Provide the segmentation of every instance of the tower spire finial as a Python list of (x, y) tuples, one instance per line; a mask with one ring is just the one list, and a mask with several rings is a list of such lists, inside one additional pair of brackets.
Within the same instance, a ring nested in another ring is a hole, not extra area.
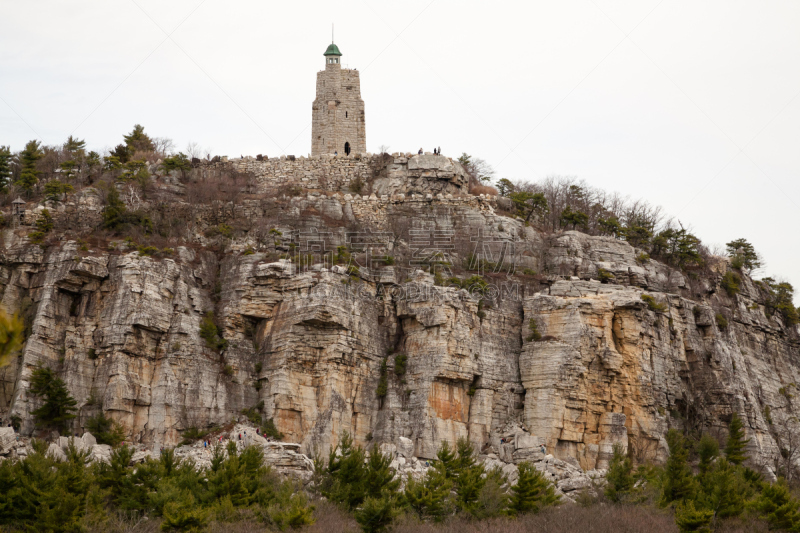
[(332, 43), (334, 43), (334, 23), (332, 23)]

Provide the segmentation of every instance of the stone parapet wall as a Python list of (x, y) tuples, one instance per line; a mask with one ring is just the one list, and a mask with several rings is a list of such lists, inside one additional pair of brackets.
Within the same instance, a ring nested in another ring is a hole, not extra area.
[(326, 155), (305, 157), (283, 156), (279, 158), (261, 160), (250, 157), (211, 164), (208, 168), (215, 170), (229, 170), (254, 176), (258, 184), (258, 192), (262, 193), (281, 188), (299, 187), (305, 190), (348, 193), (360, 189), (362, 193), (375, 193), (380, 197), (400, 194), (441, 195), (463, 196), (468, 194), (468, 176), (458, 162), (443, 156), (407, 154), (373, 155), (368, 153), (348, 156), (334, 156)]

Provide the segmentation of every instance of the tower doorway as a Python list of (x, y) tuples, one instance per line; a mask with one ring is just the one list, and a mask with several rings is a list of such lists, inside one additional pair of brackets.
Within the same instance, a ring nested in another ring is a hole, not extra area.
[(346, 155), (349, 155), (351, 150), (350, 151), (350, 146), (349, 142), (346, 142), (344, 146), (344, 150)]

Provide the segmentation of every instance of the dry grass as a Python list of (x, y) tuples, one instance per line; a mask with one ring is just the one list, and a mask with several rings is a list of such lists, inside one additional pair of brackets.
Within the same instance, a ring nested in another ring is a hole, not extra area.
[(494, 187), (482, 185), (475, 185), (471, 186), (469, 190), (470, 194), (475, 195), (486, 194), (484, 195), (498, 196), (498, 191)]
[[(528, 515), (518, 518), (500, 518), (485, 520), (476, 520), (466, 516), (455, 516), (439, 524), (422, 523), (410, 514), (401, 515), (389, 530), (393, 533), (627, 533), (679, 533), (671, 511), (647, 506), (630, 506), (603, 504), (588, 506), (564, 505), (547, 509), (537, 515)], [(326, 500), (314, 500), (316, 523), (300, 530), (307, 533), (360, 533), (361, 529), (352, 516)], [(112, 515), (107, 523), (87, 529), (87, 533), (155, 533), (160, 531), (160, 519), (141, 519), (119, 515)], [(245, 520), (236, 522), (212, 522), (206, 530), (207, 533), (261, 533), (276, 530), (256, 521)], [(743, 518), (725, 521), (717, 524), (714, 533), (768, 533), (766, 522)]]
[(575, 532), (588, 533), (651, 533), (655, 531), (662, 533), (677, 533), (678, 530), (670, 513), (651, 508), (626, 506), (594, 506), (586, 508), (573, 505), (562, 505), (534, 515), (527, 515), (516, 519), (506, 518), (477, 521), (467, 518), (457, 517), (440, 524), (421, 524), (404, 516), (392, 530), (395, 533), (476, 533), (480, 532), (503, 533), (521, 533), (525, 532), (548, 533), (571, 533)]

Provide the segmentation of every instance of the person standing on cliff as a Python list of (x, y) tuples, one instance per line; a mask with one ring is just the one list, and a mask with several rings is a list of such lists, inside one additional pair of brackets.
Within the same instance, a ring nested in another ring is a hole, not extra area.
[(543, 455), (546, 455), (546, 448), (544, 444), (539, 445), (541, 446), (540, 450)]
[(438, 147), (438, 152), (437, 150), (438, 155), (441, 155), (442, 151), (441, 153), (441, 147)]
[(423, 154), (423, 150), (421, 147), (418, 152), (418, 155), (422, 155)]

